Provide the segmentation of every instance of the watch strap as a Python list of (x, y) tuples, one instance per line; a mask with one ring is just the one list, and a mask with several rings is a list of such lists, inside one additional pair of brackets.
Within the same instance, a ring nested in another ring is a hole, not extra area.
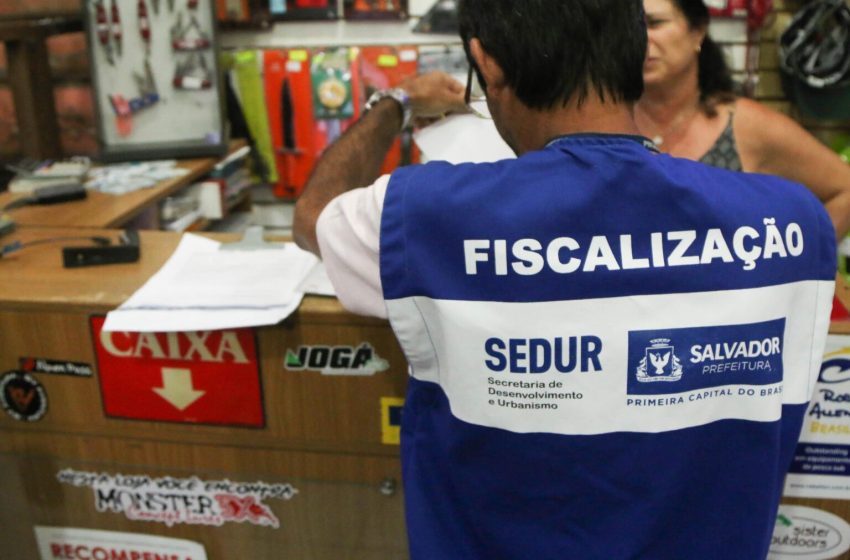
[(408, 128), (412, 121), (412, 108), (409, 96), (405, 90), (401, 88), (392, 88), (374, 92), (369, 98), (365, 106), (366, 113), (372, 109), (379, 102), (386, 98), (390, 98), (396, 101), (399, 105), (402, 111), (402, 123), (401, 130)]

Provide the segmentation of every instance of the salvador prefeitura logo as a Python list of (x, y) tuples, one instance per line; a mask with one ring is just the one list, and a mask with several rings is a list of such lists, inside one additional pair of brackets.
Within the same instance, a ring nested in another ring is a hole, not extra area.
[(727, 386), (758, 387), (777, 386), (783, 379), (782, 359), (783, 355), (785, 318), (756, 323), (701, 326), (632, 331), (628, 335), (628, 355), (629, 373), (627, 395), (678, 395), (700, 391), (727, 393)]
[(636, 380), (643, 383), (656, 382), (675, 382), (681, 380), (683, 373), (682, 363), (676, 355), (674, 346), (670, 345), (670, 338), (658, 338), (650, 341), (650, 346), (646, 348), (644, 357), (640, 362), (636, 371)]

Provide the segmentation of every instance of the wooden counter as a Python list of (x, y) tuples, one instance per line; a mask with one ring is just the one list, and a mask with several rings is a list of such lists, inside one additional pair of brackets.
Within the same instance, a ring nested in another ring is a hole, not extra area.
[[(43, 388), (49, 404), (42, 418), (34, 422), (19, 421), (0, 411), (0, 528), (0, 556), (14, 560), (37, 559), (33, 526), (81, 527), (187, 539), (203, 544), (209, 559), (391, 560), (407, 558), (397, 445), (385, 443), (386, 399), (402, 400), (406, 385), (406, 362), (386, 322), (347, 314), (335, 299), (307, 297), (298, 311), (280, 325), (255, 329), (264, 424), (255, 428), (129, 419), (107, 415), (102, 364), (98, 360), (91, 319), (119, 305), (161, 267), (179, 242), (179, 234), (167, 232), (141, 232), (141, 261), (131, 264), (66, 270), (61, 268), (60, 247), (68, 242), (31, 246), (0, 261), (0, 380), (10, 370), (23, 369), (22, 360), (38, 358), (92, 365), (93, 375), (81, 377), (42, 372), (31, 373)], [(96, 508), (93, 488), (60, 482), (59, 475), (67, 470), (111, 476), (129, 475), (214, 481), (289, 483), (299, 492), (290, 500), (267, 499), (264, 503), (280, 523), (277, 528), (249, 522), (229, 522), (219, 526), (132, 521), (125, 513)], [(366, 342), (388, 363), (388, 369), (371, 375), (326, 375), (312, 370), (293, 371), (285, 365), (290, 351), (303, 346), (357, 346)], [(82, 234), (76, 229), (26, 228), (0, 239), (1, 244), (17, 238), (25, 242)], [(818, 507), (850, 520), (850, 501), (785, 498), (784, 503)], [(850, 333), (850, 322), (833, 323), (833, 332)], [(117, 238), (119, 231), (86, 231)], [(843, 283), (837, 292), (844, 298)]]
[[(19, 226), (33, 226), (107, 229), (124, 227), (129, 221), (146, 211), (155, 207), (158, 202), (176, 193), (210, 173), (213, 168), (222, 158), (218, 157), (206, 157), (178, 161), (178, 167), (188, 170), (185, 175), (161, 181), (155, 186), (124, 194), (107, 194), (90, 190), (86, 199), (53, 205), (21, 207), (10, 211), (10, 215)], [(0, 209), (16, 199), (27, 196), (27, 194), (3, 192), (0, 195)], [(244, 140), (231, 142), (230, 153), (244, 146)]]
[[(141, 232), (141, 259), (138, 263), (67, 270), (61, 267), (60, 246), (81, 241), (31, 246), (0, 260), (0, 374), (20, 367), (21, 358), (44, 358), (92, 365), (96, 372), (90, 377), (33, 373), (47, 395), (48, 409), (38, 422), (17, 421), (0, 410), (0, 477), (4, 496), (0, 503), (0, 557), (21, 560), (38, 558), (32, 527), (38, 525), (105, 529), (189, 539), (203, 544), (210, 559), (272, 558), (378, 560), (407, 558), (397, 445), (382, 444), (382, 397), (403, 397), (406, 385), (406, 362), (386, 322), (347, 314), (333, 298), (306, 297), (299, 311), (280, 325), (255, 329), (265, 427), (253, 428), (148, 421), (106, 417), (90, 318), (116, 307), (164, 263), (178, 243), (180, 235), (168, 232)], [(64, 469), (99, 473), (292, 484), (299, 492), (290, 500), (264, 500), (281, 524), (278, 529), (244, 522), (218, 526), (132, 522), (124, 514), (96, 510), (92, 489), (60, 483), (56, 476)], [(307, 345), (355, 347), (366, 341), (390, 368), (373, 375), (324, 375), (317, 371), (290, 371), (284, 367), (287, 351)], [(1, 238), (0, 243), (80, 235), (80, 230), (27, 228)], [(90, 232), (117, 237), (118, 232)]]

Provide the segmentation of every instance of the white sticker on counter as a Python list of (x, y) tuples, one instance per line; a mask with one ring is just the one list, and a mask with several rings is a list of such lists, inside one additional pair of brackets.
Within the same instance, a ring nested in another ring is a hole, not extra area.
[(850, 525), (840, 517), (832, 513), (809, 507), (784, 504), (780, 506), (768, 556), (769, 560), (789, 558), (808, 560), (830, 560), (839, 558), (850, 549)]
[(111, 560), (115, 559), (134, 560), (206, 560), (207, 556), (202, 545), (193, 541), (132, 533), (75, 528), (36, 526), (34, 529), (41, 560)]
[(179, 524), (221, 526), (227, 523), (248, 523), (264, 527), (279, 528), (281, 523), (265, 500), (269, 499), (290, 500), (299, 492), (289, 483), (237, 482), (226, 480), (203, 480), (197, 477), (175, 478), (168, 476), (154, 478), (147, 475), (129, 475), (92, 472), (65, 469), (56, 474), (59, 482), (78, 487), (88, 487), (92, 488), (97, 512), (123, 513), (130, 520), (162, 523), (170, 527)]
[(786, 479), (784, 495), (789, 497), (820, 498), (839, 500), (850, 500), (850, 335), (829, 335), (827, 341), (826, 348), (819, 375), (804, 421), (799, 442)]

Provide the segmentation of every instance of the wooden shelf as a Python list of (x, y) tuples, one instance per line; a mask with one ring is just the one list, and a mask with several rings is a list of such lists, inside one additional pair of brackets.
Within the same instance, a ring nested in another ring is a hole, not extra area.
[(228, 49), (257, 48), (263, 49), (280, 48), (301, 48), (347, 46), (390, 45), (452, 45), (461, 44), (458, 34), (421, 34), (412, 32), (412, 22), (356, 21), (335, 20), (334, 21), (300, 22), (282, 22), (274, 24), (269, 31), (221, 31), (220, 41), (223, 48)]

